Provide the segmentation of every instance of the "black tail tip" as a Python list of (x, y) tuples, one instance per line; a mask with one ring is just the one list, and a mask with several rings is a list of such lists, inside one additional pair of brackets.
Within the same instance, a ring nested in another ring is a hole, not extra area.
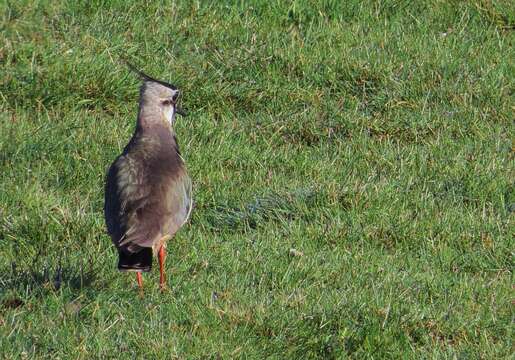
[(119, 255), (118, 270), (123, 271), (147, 272), (151, 271), (152, 263), (152, 248), (142, 248), (139, 252), (135, 253), (126, 253), (122, 251), (119, 251)]

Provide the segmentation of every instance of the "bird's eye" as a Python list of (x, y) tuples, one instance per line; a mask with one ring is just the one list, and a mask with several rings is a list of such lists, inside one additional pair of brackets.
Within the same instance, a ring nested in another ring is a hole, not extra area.
[(166, 100), (162, 101), (162, 104), (166, 106), (169, 105), (171, 105), (172, 102), (169, 100)]

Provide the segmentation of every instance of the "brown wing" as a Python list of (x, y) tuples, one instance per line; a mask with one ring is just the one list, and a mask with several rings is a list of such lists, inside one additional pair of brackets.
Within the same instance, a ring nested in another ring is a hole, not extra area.
[(150, 175), (142, 162), (136, 160), (127, 155), (122, 155), (113, 165), (109, 171), (106, 189), (106, 223), (114, 243), (118, 248), (129, 252), (137, 252), (142, 248), (149, 248), (159, 244), (160, 240), (173, 236), (186, 221), (190, 213), (192, 201), (191, 192), (191, 181), (183, 167), (173, 175), (163, 176)]
[(192, 207), (192, 189), (191, 180), (184, 169), (178, 178), (176, 178), (167, 190), (167, 199), (170, 217), (166, 219), (166, 223), (164, 229), (165, 235), (173, 236), (184, 224), (188, 219), (190, 215)]
[(105, 195), (105, 214), (107, 229), (115, 245), (119, 248), (124, 248), (130, 252), (137, 252), (143, 247), (152, 247), (148, 242), (160, 228), (155, 226), (156, 222), (151, 218), (145, 219), (142, 216), (149, 204), (151, 192), (151, 188), (148, 184), (143, 163), (131, 157), (129, 153), (120, 156), (113, 164), (108, 172)]

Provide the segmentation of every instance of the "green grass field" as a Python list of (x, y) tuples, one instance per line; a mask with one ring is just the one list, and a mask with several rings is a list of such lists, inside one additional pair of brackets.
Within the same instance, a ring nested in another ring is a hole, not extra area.
[[(515, 10), (512, 1), (287, 1), (210, 2), (48, 1), (9, 1), (0, 3), (0, 358), (98, 358), (263, 359), (345, 358), (364, 359), (507, 359), (513, 357), (514, 285), (514, 73)], [(125, 57), (151, 75), (176, 84), (183, 90), (183, 104), (190, 116), (178, 119), (176, 132), (194, 184), (195, 207), (191, 220), (169, 244), (167, 293), (159, 293), (157, 268), (145, 278), (145, 297), (139, 298), (134, 275), (116, 272), (117, 255), (107, 236), (103, 218), (103, 186), (106, 169), (128, 141), (135, 126), (139, 80), (119, 62)]]

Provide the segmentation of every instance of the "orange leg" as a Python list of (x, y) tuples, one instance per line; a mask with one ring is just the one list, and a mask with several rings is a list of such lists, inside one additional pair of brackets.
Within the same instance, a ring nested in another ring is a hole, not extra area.
[(142, 276), (141, 272), (136, 272), (137, 281), (138, 285), (139, 288), (141, 293), (143, 292), (143, 283)]
[(166, 255), (164, 246), (161, 246), (161, 247), (158, 254), (159, 265), (160, 273), (160, 289), (164, 291), (166, 281), (165, 276), (164, 266)]

